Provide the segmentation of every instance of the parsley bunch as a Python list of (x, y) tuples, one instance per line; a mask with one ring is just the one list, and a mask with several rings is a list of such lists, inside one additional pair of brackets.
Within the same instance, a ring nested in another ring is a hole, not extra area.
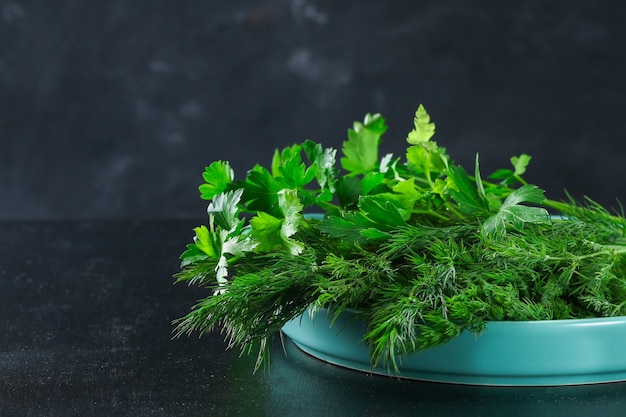
[(626, 315), (626, 220), (623, 213), (611, 213), (592, 200), (556, 202), (545, 198), (543, 190), (522, 179), (531, 158), (524, 154), (510, 158), (511, 168), (499, 170), (483, 179), (477, 154), (472, 175), (451, 160), (445, 149), (432, 140), (436, 127), (421, 104), (414, 117), (414, 129), (408, 133), (406, 156), (379, 155), (379, 145), (387, 127), (381, 115), (367, 115), (363, 122), (354, 122), (337, 163), (337, 151), (309, 140), (274, 152), (270, 167), (256, 165), (239, 181), (227, 161), (215, 161), (206, 168), (199, 190), (203, 199), (209, 200), (207, 224), (195, 228), (195, 237), (181, 256), (181, 269), (175, 280), (207, 288), (210, 294), (194, 306), (189, 314), (175, 321), (177, 335), (222, 329), (230, 345), (247, 350), (259, 345), (259, 365), (267, 352), (267, 342), (287, 322), (307, 310), (328, 307), (336, 314), (347, 308), (356, 310), (367, 326), (365, 340), (370, 347), (372, 363), (394, 365), (397, 357), (444, 343), (465, 331), (479, 333), (493, 320), (545, 320)]

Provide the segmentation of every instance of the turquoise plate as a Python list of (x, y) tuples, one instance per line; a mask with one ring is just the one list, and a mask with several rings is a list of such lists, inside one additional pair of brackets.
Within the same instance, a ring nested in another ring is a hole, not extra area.
[(286, 324), (282, 331), (303, 351), (324, 361), (351, 369), (377, 374), (428, 381), (462, 384), (506, 386), (538, 386), (571, 385), (626, 381), (626, 317), (544, 321), (502, 322), (489, 322), (484, 332), (477, 336), (466, 332), (444, 345), (399, 358), (400, 368), (398, 374), (384, 367), (371, 367), (368, 347), (362, 340), (365, 333), (364, 323), (355, 319), (354, 311), (344, 311), (331, 327), (331, 315), (323, 308), (313, 318), (308, 312)]

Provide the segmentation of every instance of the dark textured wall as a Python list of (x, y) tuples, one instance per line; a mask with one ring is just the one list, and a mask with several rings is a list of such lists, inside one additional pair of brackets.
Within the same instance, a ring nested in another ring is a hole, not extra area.
[(626, 4), (622, 1), (473, 1), (277, 0), (271, 1), (59, 0), (0, 0), (0, 218), (204, 217), (205, 204), (196, 193), (204, 166), (216, 159), (229, 159), (240, 176), (256, 162), (268, 163), (273, 149), (309, 138), (339, 148), (350, 124), (368, 112), (382, 112), (391, 126), (384, 143), (385, 150), (401, 155), (417, 104), (424, 103), (438, 127), (437, 142), (446, 146), (455, 160), (471, 167), (476, 152), (480, 152), (484, 173), (507, 164), (511, 155), (525, 152), (534, 156), (527, 179), (546, 187), (550, 197), (561, 198), (564, 187), (577, 196), (587, 195), (605, 204), (626, 200), (626, 23)]

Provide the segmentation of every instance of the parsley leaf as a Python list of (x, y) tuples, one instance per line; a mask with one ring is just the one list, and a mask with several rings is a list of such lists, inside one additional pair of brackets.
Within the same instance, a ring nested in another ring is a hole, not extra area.
[(435, 133), (435, 123), (430, 122), (430, 117), (423, 105), (420, 104), (414, 118), (414, 129), (407, 135), (407, 141), (409, 144), (416, 145), (421, 143), (428, 142)]
[(365, 196), (360, 198), (358, 204), (360, 211), (356, 212), (345, 212), (341, 217), (337, 216), (330, 216), (325, 218), (317, 225), (317, 229), (335, 238), (340, 238), (346, 241), (364, 243), (373, 239), (386, 238), (391, 235), (388, 233), (399, 227), (403, 227), (408, 226), (400, 211), (400, 204), (381, 195), (382, 196)]
[(489, 212), (489, 204), (485, 197), (479, 193), (475, 185), (463, 167), (459, 165), (454, 165), (449, 167), (447, 180), (448, 186), (448, 192), (458, 205), (462, 213), (469, 214), (482, 214)]
[(222, 239), (219, 233), (215, 231), (213, 227), (211, 227), (212, 231), (204, 225), (194, 228), (194, 230), (196, 235), (194, 239), (197, 249), (201, 251), (211, 258), (219, 258), (221, 255), (221, 247)]
[(258, 242), (257, 251), (262, 252), (285, 251), (293, 255), (298, 255), (304, 248), (301, 242), (297, 241), (291, 237), (297, 232), (301, 217), (302, 206), (295, 190), (282, 189), (278, 194), (278, 206), (283, 218), (276, 217), (261, 211), (249, 221), (252, 228), (252, 237)]
[(522, 154), (519, 156), (514, 156), (510, 158), (510, 160), (514, 167), (514, 176), (520, 176), (524, 174), (532, 157), (526, 154)]
[(238, 185), (244, 189), (243, 201), (246, 205), (247, 209), (251, 211), (265, 211), (276, 216), (280, 216), (278, 205), (278, 193), (283, 187), (279, 181), (265, 168), (257, 165), (253, 169), (249, 171), (246, 180)]
[(352, 129), (348, 130), (348, 141), (344, 142), (343, 147), (343, 151), (344, 157), (340, 160), (342, 167), (353, 175), (364, 173), (374, 170), (378, 162), (378, 148), (380, 143), (381, 137), (387, 129), (385, 122), (380, 114), (371, 115), (367, 114), (363, 123), (355, 122)]
[(272, 173), (275, 178), (280, 179), (285, 187), (294, 188), (302, 187), (310, 183), (317, 176), (317, 165), (314, 164), (307, 168), (302, 161), (300, 153), (301, 146), (295, 144), (293, 147), (285, 149), (282, 154), (276, 151), (273, 161), (272, 168)]
[(199, 190), (201, 194), (201, 199), (210, 200), (215, 196), (226, 190), (228, 186), (232, 183), (234, 176), (234, 172), (228, 162), (220, 161), (215, 161), (205, 168), (205, 170), (202, 176), (206, 183), (199, 186)]
[(400, 211), (401, 207), (399, 203), (393, 200), (389, 200), (382, 196), (363, 196), (359, 201), (359, 209), (363, 212), (365, 216), (376, 224), (378, 229), (385, 231), (389, 231), (399, 227), (407, 226), (406, 220)]
[(501, 183), (505, 185), (511, 185), (517, 181), (525, 185), (525, 181), (521, 177), (526, 171), (528, 165), (532, 157), (526, 154), (520, 154), (522, 155), (510, 157), (510, 161), (513, 166), (514, 170), (508, 169), (500, 169), (491, 174), (489, 177), (496, 180), (501, 180)]
[(209, 215), (213, 215), (216, 224), (220, 227), (226, 230), (231, 230), (240, 222), (237, 216), (239, 211), (238, 205), (244, 190), (242, 189), (238, 189), (233, 191), (215, 196), (209, 205), (207, 211)]
[(306, 140), (303, 145), (303, 148), (307, 157), (311, 163), (318, 167), (316, 173), (318, 183), (323, 194), (326, 191), (333, 193), (336, 191), (336, 183), (338, 171), (335, 167), (336, 157), (336, 150), (332, 148), (323, 149), (321, 144), (318, 144), (310, 140)]
[(351, 176), (345, 176), (339, 179), (337, 189), (337, 197), (342, 208), (348, 208), (356, 206), (357, 203), (360, 196), (364, 194), (362, 181), (360, 178)]
[(316, 228), (331, 237), (343, 239), (344, 241), (353, 243), (356, 242), (365, 242), (361, 233), (364, 229), (371, 227), (371, 223), (369, 220), (359, 213), (352, 213), (348, 212), (340, 216), (328, 216), (323, 219), (317, 224)]
[(498, 212), (486, 219), (482, 226), (483, 230), (487, 235), (496, 237), (505, 234), (507, 225), (516, 229), (521, 229), (525, 223), (544, 224), (550, 224), (549, 214), (545, 208), (520, 205), (525, 202), (539, 204), (545, 200), (544, 191), (533, 185), (524, 185), (511, 193), (503, 202)]
[(423, 174), (431, 187), (434, 185), (433, 174), (440, 175), (448, 166), (448, 157), (443, 148), (439, 148), (436, 142), (430, 140), (435, 133), (435, 124), (430, 122), (430, 116), (421, 104), (415, 115), (414, 122), (414, 128), (407, 136), (407, 142), (412, 145), (406, 150), (406, 156), (408, 165), (414, 173)]

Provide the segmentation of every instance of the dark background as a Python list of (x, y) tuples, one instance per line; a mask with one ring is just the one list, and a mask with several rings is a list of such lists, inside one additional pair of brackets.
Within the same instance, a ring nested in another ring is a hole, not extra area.
[(240, 178), (255, 162), (268, 163), (273, 150), (309, 138), (340, 149), (348, 127), (369, 112), (382, 112), (390, 125), (382, 150), (401, 156), (416, 107), (423, 102), (438, 127), (436, 139), (459, 162), (471, 169), (476, 151), (480, 153), (483, 174), (508, 165), (509, 156), (525, 152), (534, 156), (526, 179), (545, 188), (550, 198), (562, 198), (564, 187), (577, 197), (586, 195), (606, 205), (614, 205), (616, 198), (626, 202), (626, 178), (623, 161), (626, 143), (626, 6), (623, 1), (497, 1), (253, 0), (221, 1), (191, 0), (0, 0), (0, 218), (203, 218), (206, 204), (196, 193), (204, 166), (217, 159), (230, 160)]

